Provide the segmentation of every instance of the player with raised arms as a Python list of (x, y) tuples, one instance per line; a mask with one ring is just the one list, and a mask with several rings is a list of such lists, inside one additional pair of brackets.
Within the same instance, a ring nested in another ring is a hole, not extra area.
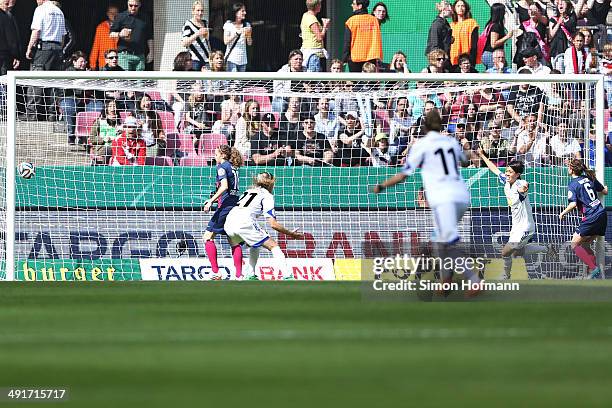
[[(417, 168), (421, 168), (421, 175), (428, 203), (431, 208), (434, 221), (436, 241), (441, 244), (445, 253), (456, 258), (460, 252), (458, 246), (460, 239), (458, 228), (458, 224), (470, 204), (470, 194), (459, 170), (460, 162), (467, 160), (460, 145), (455, 138), (440, 134), (442, 122), (439, 112), (435, 109), (426, 114), (424, 126), (427, 132), (426, 136), (418, 140), (409, 151), (405, 164), (402, 171), (383, 182), (373, 187), (373, 192), (378, 193), (403, 181), (409, 176), (413, 175)], [(474, 283), (480, 282), (480, 278), (471, 269), (465, 272), (467, 278)], [(449, 283), (453, 275), (448, 271), (443, 271), (442, 280)]]
[(548, 247), (530, 242), (535, 232), (535, 224), (530, 203), (528, 196), (529, 183), (520, 178), (525, 169), (523, 162), (516, 160), (511, 161), (506, 167), (503, 174), (499, 169), (484, 153), (483, 149), (478, 149), (478, 153), (491, 172), (497, 176), (500, 183), (504, 185), (504, 192), (511, 211), (512, 225), (508, 241), (501, 250), (501, 254), (504, 262), (504, 272), (503, 279), (509, 279), (511, 275), (512, 259), (513, 255), (524, 255), (540, 253), (544, 253), (555, 254), (552, 245)]
[(581, 221), (572, 237), (571, 246), (575, 253), (589, 268), (589, 278), (593, 279), (601, 277), (601, 270), (596, 261), (596, 256), (589, 246), (598, 236), (605, 236), (607, 225), (607, 215), (597, 193), (608, 195), (608, 188), (600, 183), (596, 178), (594, 171), (587, 168), (583, 162), (578, 159), (571, 159), (568, 163), (568, 172), (572, 178), (568, 186), (568, 197), (569, 205), (558, 215), (562, 221), (566, 214), (577, 208), (582, 215)]
[[(296, 230), (290, 231), (277, 221), (274, 209), (275, 205), (272, 193), (275, 182), (274, 176), (267, 172), (257, 174), (254, 178), (254, 183), (253, 187), (245, 191), (234, 208), (228, 214), (225, 225), (225, 230), (230, 240), (231, 245), (235, 246), (245, 242), (250, 248), (249, 257), (249, 263), (254, 273), (253, 279), (256, 279), (255, 270), (261, 246), (268, 249), (281, 264), (282, 272), (287, 272), (286, 257), (274, 239), (270, 237), (266, 231), (259, 226), (257, 219), (263, 216), (271, 227), (278, 232), (300, 240), (304, 236)], [(291, 275), (284, 278), (291, 279)]]
[[(213, 273), (217, 275), (219, 270), (217, 258), (217, 249), (214, 240), (217, 233), (225, 233), (224, 226), (226, 218), (232, 208), (237, 204), (239, 197), (239, 177), (238, 170), (243, 164), (243, 160), (242, 156), (238, 150), (227, 145), (221, 145), (215, 151), (215, 159), (217, 163), (216, 170), (216, 191), (204, 204), (204, 212), (209, 213), (214, 202), (218, 200), (218, 207), (211, 218), (203, 237), (205, 244), (205, 250), (209, 259)], [(230, 241), (234, 263), (236, 270), (236, 279), (242, 278), (242, 249), (240, 245), (232, 245)]]

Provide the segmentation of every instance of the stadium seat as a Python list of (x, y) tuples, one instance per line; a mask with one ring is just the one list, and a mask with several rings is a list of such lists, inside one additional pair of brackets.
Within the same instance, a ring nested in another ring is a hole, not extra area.
[(280, 120), (280, 113), (276, 112), (272, 112), (275, 118), (275, 128), (278, 129)]
[(174, 165), (173, 160), (171, 157), (165, 156), (159, 156), (155, 157), (146, 157), (145, 160), (145, 165), (152, 166), (172, 166)]
[(189, 156), (181, 158), (180, 162), (180, 166), (187, 167), (200, 167), (207, 166), (209, 165), (208, 161), (204, 158), (197, 156)]
[(193, 136), (190, 134), (186, 134), (180, 133), (176, 135), (174, 147), (182, 152), (184, 156), (191, 157), (197, 156), (194, 146), (193, 141)]
[(164, 133), (168, 134), (169, 133), (176, 132), (174, 115), (173, 112), (163, 111), (159, 111), (159, 110), (155, 112), (157, 112), (159, 116), (162, 123), (162, 127), (164, 131)]
[(91, 131), (93, 124), (100, 115), (100, 112), (78, 112), (76, 118), (76, 125), (75, 136), (78, 138), (87, 138), (91, 135)]
[(148, 95), (152, 101), (161, 101), (162, 99), (161, 93), (157, 91), (151, 91), (147, 92)]
[(201, 157), (212, 161), (215, 157), (215, 151), (218, 146), (228, 143), (226, 137), (221, 134), (206, 134), (201, 137), (202, 142), (200, 145), (200, 149), (199, 153)]
[(606, 134), (610, 131), (612, 130), (612, 126), (610, 126), (611, 114), (611, 109), (608, 109), (604, 110), (604, 130)]
[(382, 131), (388, 134), (390, 131), (389, 112), (385, 109), (378, 109), (373, 113), (375, 113), (375, 117), (378, 122), (382, 125)]
[(271, 99), (266, 88), (264, 87), (248, 87), (244, 89), (245, 95), (243, 96), (243, 100), (245, 103), (250, 100), (254, 100), (258, 102), (261, 112), (271, 112), (272, 108)]

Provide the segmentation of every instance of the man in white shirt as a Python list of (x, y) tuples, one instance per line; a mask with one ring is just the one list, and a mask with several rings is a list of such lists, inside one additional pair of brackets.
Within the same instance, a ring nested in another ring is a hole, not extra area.
[[(67, 31), (63, 12), (52, 2), (48, 0), (37, 0), (38, 6), (35, 10), (31, 26), (31, 36), (27, 47), (26, 58), (31, 61), (31, 71), (42, 71), (61, 70), (63, 41)], [(52, 121), (57, 119), (56, 105), (52, 98), (44, 98), (44, 90), (39, 87), (29, 87), (27, 91), (26, 110), (26, 120), (36, 120), (37, 106), (46, 106), (48, 114), (47, 120)]]
[(537, 121), (537, 114), (529, 114), (525, 120), (525, 127), (517, 136), (517, 141), (516, 145), (517, 153), (517, 160), (520, 160), (524, 162), (526, 166), (537, 166), (549, 164), (550, 158), (547, 152), (549, 134), (540, 132)]

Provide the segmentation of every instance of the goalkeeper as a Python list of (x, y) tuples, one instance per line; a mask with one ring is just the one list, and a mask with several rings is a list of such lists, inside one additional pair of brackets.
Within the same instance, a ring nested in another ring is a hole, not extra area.
[(478, 154), (490, 170), (497, 176), (500, 183), (504, 185), (504, 191), (508, 204), (511, 208), (512, 226), (510, 233), (509, 240), (502, 249), (501, 253), (504, 263), (504, 272), (503, 279), (509, 279), (511, 274), (512, 260), (512, 255), (523, 255), (541, 253), (548, 253), (554, 256), (554, 249), (551, 243), (548, 247), (530, 242), (535, 232), (535, 224), (528, 196), (529, 184), (520, 178), (524, 170), (524, 164), (520, 161), (514, 160), (510, 162), (503, 173), (499, 169), (484, 153), (483, 149), (479, 148)]

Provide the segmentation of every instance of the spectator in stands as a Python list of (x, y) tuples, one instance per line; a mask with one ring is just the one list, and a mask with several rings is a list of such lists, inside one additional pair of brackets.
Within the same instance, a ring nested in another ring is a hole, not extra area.
[(112, 48), (105, 51), (104, 56), (105, 64), (99, 67), (101, 71), (124, 71), (118, 63), (118, 50), (113, 48)]
[(116, 5), (108, 5), (106, 13), (107, 19), (99, 24), (96, 29), (94, 40), (89, 58), (90, 69), (95, 70), (102, 69), (107, 62), (106, 57), (106, 52), (112, 49), (116, 50), (117, 48), (118, 38), (110, 38), (110, 29), (119, 11)]
[(123, 133), (111, 143), (112, 155), (110, 164), (116, 166), (140, 166), (145, 165), (146, 151), (146, 147), (145, 143), (139, 135), (138, 125), (136, 120), (133, 116), (128, 116), (123, 123)]
[(289, 101), (287, 111), (281, 114), (278, 132), (278, 136), (281, 143), (287, 143), (296, 140), (297, 136), (300, 131), (300, 118), (302, 111), (301, 106), (302, 106), (300, 97), (289, 97)]
[(346, 93), (345, 95), (338, 95), (335, 99), (335, 103), (334, 103), (336, 115), (341, 125), (345, 127), (347, 126), (345, 115), (346, 112), (353, 111), (359, 111), (359, 103), (354, 93), (355, 91), (356, 93), (355, 84), (353, 81), (345, 81), (340, 91)]
[[(183, 112), (186, 107), (186, 103), (193, 88), (196, 84), (194, 80), (176, 79), (172, 81), (170, 91), (162, 95), (167, 106), (170, 107), (174, 115), (174, 125), (176, 129), (180, 129), (181, 122), (183, 118)], [(173, 72), (187, 72), (192, 70), (193, 64), (191, 53), (187, 51), (182, 51), (177, 54), (173, 62)], [(201, 83), (198, 81), (198, 91), (201, 92)]]
[(251, 149), (252, 159), (255, 165), (264, 166), (264, 165), (275, 166), (292, 165), (294, 161), (294, 153), (291, 147), (287, 144), (280, 144), (275, 132), (275, 119), (274, 114), (268, 112), (263, 115), (261, 119), (261, 127), (251, 141)]
[(410, 129), (413, 123), (413, 119), (411, 116), (411, 110), (407, 97), (401, 97), (397, 98), (395, 105), (395, 110), (392, 117), (389, 122), (390, 128), (388, 139), (389, 148), (391, 156), (395, 156), (399, 154), (407, 147), (410, 142)]
[[(567, 98), (565, 90), (565, 84), (554, 82), (549, 84), (545, 84), (543, 88), (545, 92), (546, 99), (545, 110), (545, 123), (548, 125), (556, 125), (558, 121), (558, 118), (569, 118), (572, 110), (572, 103), (571, 99)], [(561, 73), (554, 69), (549, 72), (555, 75)]]
[[(540, 10), (544, 10), (546, 8), (545, 4), (538, 0), (521, 0), (516, 3), (515, 8), (519, 18), (519, 21), (522, 23), (530, 19), (531, 16), (530, 9), (532, 5), (536, 5)], [(548, 19), (544, 14), (540, 13), (538, 19), (545, 27), (548, 23)]]
[(583, 34), (584, 38), (584, 51), (590, 58), (590, 64), (587, 65), (585, 69), (586, 73), (591, 73), (595, 74), (598, 73), (599, 63), (597, 54), (599, 53), (594, 40), (593, 33), (588, 28), (582, 28), (578, 31)]
[(346, 21), (345, 26), (343, 55), (342, 60), (348, 64), (350, 72), (362, 72), (364, 62), (371, 62), (377, 64), (383, 59), (382, 40), (380, 25), (377, 18), (368, 13), (369, 0), (352, 0), (353, 15)]
[[(273, 81), (273, 87), (274, 97), (272, 101), (272, 108), (274, 112), (284, 112), (287, 108), (288, 101), (286, 95), (281, 95), (288, 93), (292, 90), (292, 82), (289, 80), (285, 80), (281, 81)], [(282, 66), (278, 71), (283, 73), (292, 72), (302, 72), (303, 68), (303, 53), (299, 50), (292, 50), (289, 54), (288, 63)]]
[(105, 106), (100, 115), (95, 121), (92, 126), (89, 142), (91, 146), (92, 165), (108, 165), (112, 154), (112, 142), (117, 138), (120, 127), (120, 117), (117, 110), (117, 106), (115, 101), (111, 99), (107, 101)]
[(514, 130), (510, 128), (510, 119), (506, 111), (505, 107), (500, 106), (495, 110), (492, 121), (487, 122), (487, 131), (488, 127), (493, 125), (500, 128), (502, 138), (509, 140), (512, 138)]
[(578, 31), (572, 36), (572, 45), (565, 51), (563, 60), (564, 62), (564, 74), (583, 74), (587, 72), (587, 68), (591, 65), (591, 56), (589, 52), (585, 51), (584, 46), (584, 36), (582, 32)]
[(529, 113), (525, 118), (523, 127), (519, 131), (517, 137), (517, 159), (523, 161), (528, 166), (540, 166), (550, 164), (550, 134), (543, 131), (538, 123), (538, 116), (534, 113)]
[(521, 28), (524, 32), (517, 37), (517, 50), (514, 61), (520, 69), (524, 64), (523, 60), (526, 56), (525, 51), (532, 48), (536, 50), (542, 65), (550, 64), (550, 48), (547, 27), (542, 18), (543, 8), (537, 3), (532, 3), (528, 9), (528, 19), (522, 22)]
[[(472, 143), (467, 139), (466, 128), (466, 121), (463, 117), (456, 122), (454, 136), (457, 141), (462, 148), (462, 149), (467, 159), (471, 158), (472, 152)], [(462, 167), (469, 167), (469, 161), (460, 163)]]
[(491, 87), (477, 89), (472, 96), (472, 103), (477, 106), (478, 113), (482, 121), (487, 121), (493, 118), (493, 113), (496, 109), (505, 107), (505, 101), (500, 91)]
[[(68, 136), (68, 142), (71, 146), (75, 144), (76, 136), (75, 137), (77, 111), (84, 108), (86, 101), (86, 96), (91, 96), (88, 91), (81, 89), (64, 89), (59, 99), (58, 104), (66, 125)], [(71, 57), (71, 64), (65, 71), (87, 71), (87, 55), (81, 51), (76, 51)], [(87, 104), (87, 111), (97, 111), (99, 107), (95, 100), (90, 99)], [(86, 138), (84, 137), (77, 141), (81, 145), (86, 145)]]
[[(218, 111), (220, 105), (224, 100), (224, 96), (221, 94), (225, 93), (231, 84), (231, 81), (221, 80), (206, 80), (204, 84), (207, 95), (206, 100), (211, 104), (213, 110)], [(221, 51), (213, 51), (210, 55), (210, 72), (221, 72), (225, 71), (225, 62), (223, 54)], [(202, 70), (207, 70), (205, 66)]]
[(420, 72), (424, 73), (446, 73), (448, 72), (447, 68), (448, 64), (447, 55), (442, 49), (437, 48), (432, 50), (428, 53), (428, 57), (429, 65)]
[(317, 14), (321, 11), (321, 0), (306, 0), (307, 11), (303, 15), (300, 25), (302, 41), (303, 65), (306, 71), (311, 72), (324, 72), (326, 68), (326, 62), (329, 57), (324, 45), (325, 37), (330, 25), (330, 20), (326, 18), (322, 19), (322, 25), (317, 18)]
[(411, 115), (414, 121), (423, 115), (423, 111), (425, 107), (425, 103), (428, 101), (432, 101), (437, 109), (442, 109), (442, 103), (435, 90), (436, 89), (429, 89), (426, 82), (421, 81), (417, 83), (417, 93), (410, 93), (408, 97), (408, 101), (411, 108)]
[(452, 23), (450, 23), (452, 31), (453, 41), (450, 52), (450, 62), (453, 66), (458, 64), (460, 55), (466, 53), (470, 56), (470, 61), (473, 67), (481, 61), (477, 59), (478, 27), (478, 23), (472, 17), (469, 5), (466, 0), (458, 0), (453, 4), (452, 13)]
[(540, 74), (545, 75), (550, 74), (551, 70), (548, 66), (542, 64), (539, 57), (538, 52), (535, 48), (530, 47), (526, 49), (522, 52), (523, 60), (523, 65), (529, 68), (533, 74)]
[[(31, 34), (26, 53), (26, 58), (31, 61), (31, 71), (57, 71), (62, 70), (62, 63), (64, 38), (67, 33), (64, 14), (55, 4), (47, 0), (37, 0), (38, 7), (34, 11), (31, 27)], [(27, 87), (26, 113), (25, 120), (37, 120), (37, 106), (46, 106), (48, 115), (46, 119), (54, 122), (57, 118), (56, 103), (50, 98), (45, 98), (43, 87)]]
[(227, 140), (230, 146), (234, 143), (235, 137), (235, 127), (231, 122), (232, 110), (230, 104), (221, 104), (221, 110), (220, 119), (215, 121), (212, 127), (212, 133), (217, 134), (222, 134)]
[(465, 119), (466, 127), (465, 125), (466, 138), (472, 143), (479, 139), (480, 132), (482, 128), (482, 121), (480, 120), (480, 116), (478, 112), (478, 107), (474, 103), (470, 103), (465, 106), (463, 118)]
[(389, 72), (394, 73), (411, 73), (408, 67), (406, 55), (401, 51), (398, 50), (394, 55), (389, 66)]
[(209, 32), (207, 20), (203, 19), (204, 11), (202, 1), (196, 0), (192, 5), (192, 18), (185, 21), (183, 28), (182, 46), (189, 49), (192, 69), (198, 71), (209, 65), (209, 58), (211, 51), (209, 40)]
[(606, 23), (608, 14), (610, 10), (611, 4), (611, 0), (589, 0), (584, 3), (587, 7), (586, 17), (587, 19), (587, 25), (590, 26), (605, 25)]
[(467, 54), (463, 54), (458, 57), (458, 65), (454, 67), (453, 67), (452, 71), (455, 72), (463, 74), (478, 73), (478, 72), (471, 62), (470, 60), (470, 56), (466, 53)]
[(499, 48), (493, 51), (492, 55), (493, 65), (492, 67), (486, 70), (486, 73), (507, 74), (512, 73), (512, 69), (506, 65), (507, 63), (504, 49)]
[(482, 62), (487, 70), (494, 67), (493, 55), (493, 51), (497, 49), (504, 49), (504, 44), (514, 36), (520, 32), (516, 30), (512, 30), (506, 33), (505, 26), (505, 15), (506, 9), (504, 4), (500, 3), (495, 3), (491, 5), (490, 18), (485, 27), (485, 31), (489, 33), (485, 47), (482, 56)]
[(603, 48), (603, 56), (599, 60), (599, 73), (604, 74), (604, 85), (606, 92), (606, 100), (608, 109), (612, 108), (612, 43), (606, 43)]
[(334, 158), (334, 155), (331, 144), (324, 134), (318, 133), (315, 129), (316, 121), (314, 115), (309, 115), (304, 118), (302, 122), (302, 131), (294, 143), (295, 155), (296, 163), (315, 167), (324, 165), (331, 165)]
[(375, 146), (369, 146), (369, 143), (363, 146), (365, 150), (369, 155), (369, 161), (372, 167), (387, 167), (396, 165), (396, 156), (391, 155), (389, 148), (389, 136), (385, 133), (380, 132), (376, 134), (375, 138), (368, 139), (369, 142), (374, 141)]
[(245, 105), (244, 113), (242, 117), (237, 120), (236, 127), (236, 140), (234, 146), (243, 156), (247, 161), (250, 159), (251, 145), (251, 140), (261, 128), (260, 111), (259, 103), (255, 100), (249, 100)]
[(452, 16), (452, 8), (449, 2), (445, 0), (443, 0), (436, 4), (436, 6), (439, 14), (430, 26), (425, 54), (429, 57), (430, 54), (433, 50), (438, 49), (444, 51), (445, 55), (449, 55), (452, 42), (452, 30), (448, 22), (448, 18)]
[(375, 17), (376, 17), (381, 27), (384, 23), (385, 23), (390, 20), (388, 9), (385, 3), (383, 2), (377, 2), (374, 6), (371, 14)]
[[(572, 43), (572, 37), (576, 30), (578, 17), (570, 0), (558, 0), (556, 10), (557, 16), (549, 17), (549, 32), (551, 59), (552, 67), (563, 72), (565, 64), (563, 60), (564, 58), (564, 53)], [(579, 0), (580, 8), (584, 0)]]
[(146, 94), (141, 96), (138, 104), (138, 108), (134, 114), (134, 116), (141, 131), (141, 138), (145, 142), (146, 150), (147, 157), (165, 156), (165, 152), (167, 144), (165, 131), (164, 131), (161, 120), (158, 113), (152, 109), (152, 104), (150, 96)]
[(234, 3), (230, 9), (229, 13), (231, 20), (226, 21), (223, 27), (224, 35), (224, 42), (226, 46), (225, 58), (227, 63), (227, 72), (245, 72), (248, 64), (247, 53), (247, 45), (250, 46), (253, 44), (252, 33), (252, 27), (250, 23), (245, 20), (247, 13), (246, 6), (242, 3)]
[(314, 115), (315, 121), (315, 131), (324, 135), (333, 146), (336, 142), (339, 126), (339, 122), (336, 116), (330, 109), (329, 98), (323, 97), (319, 99), (317, 106), (318, 112)]
[(197, 82), (192, 85), (191, 94), (189, 95), (185, 114), (185, 126), (184, 133), (192, 135), (195, 150), (198, 151), (202, 135), (211, 131), (211, 119), (207, 111), (207, 107), (206, 98), (200, 82)]
[(364, 131), (356, 111), (350, 111), (346, 113), (346, 127), (342, 128), (339, 133), (338, 144), (338, 148), (336, 158), (336, 163), (341, 166), (362, 166), (365, 162), (365, 158), (369, 157), (369, 155), (363, 148)]
[[(62, 50), (62, 57), (64, 62), (68, 61), (75, 50), (77, 42), (77, 38), (76, 34), (67, 18), (65, 18), (65, 22), (66, 34), (64, 37), (64, 44)], [(61, 2), (56, 0), (52, 0), (52, 3), (60, 9), (62, 8)]]
[[(127, 0), (128, 10), (120, 13), (112, 24), (110, 31), (110, 37), (114, 39), (118, 39), (119, 61), (119, 65), (126, 71), (145, 71), (145, 62), (150, 64), (153, 60), (153, 38), (152, 29), (143, 16), (139, 12), (141, 5), (141, 0)], [(145, 59), (145, 54), (148, 50), (148, 53)]]
[(8, 13), (8, 0), (0, 0), (0, 76), (6, 75), (8, 70), (18, 69), (20, 65), (21, 51), (20, 49), (19, 34), (17, 27), (13, 20), (13, 16)]
[(509, 140), (502, 137), (501, 128), (497, 123), (493, 122), (488, 124), (486, 135), (480, 142), (480, 147), (486, 156), (498, 166), (505, 166), (509, 158)]
[(568, 124), (564, 119), (557, 124), (555, 135), (550, 140), (550, 147), (552, 151), (552, 164), (562, 166), (569, 160), (574, 158), (581, 159), (581, 147), (577, 140), (569, 135), (568, 128)]
[[(431, 111), (436, 109), (435, 103), (431, 100), (427, 100), (424, 104), (422, 114), (415, 118), (413, 117), (414, 121), (410, 127), (410, 147), (420, 138), (427, 134), (427, 130), (425, 127), (425, 118), (427, 114)], [(405, 147), (400, 139), (400, 151), (402, 151)]]
[[(511, 91), (507, 101), (507, 111), (514, 121), (518, 124), (522, 123), (524, 118), (526, 118), (528, 114), (535, 113), (537, 116), (537, 122), (541, 124), (544, 110), (544, 96), (541, 89), (528, 83), (524, 83), (514, 88)], [(523, 67), (518, 72), (522, 74), (530, 74), (531, 72), (529, 68)], [(526, 81), (528, 81), (529, 77), (526, 77)]]

